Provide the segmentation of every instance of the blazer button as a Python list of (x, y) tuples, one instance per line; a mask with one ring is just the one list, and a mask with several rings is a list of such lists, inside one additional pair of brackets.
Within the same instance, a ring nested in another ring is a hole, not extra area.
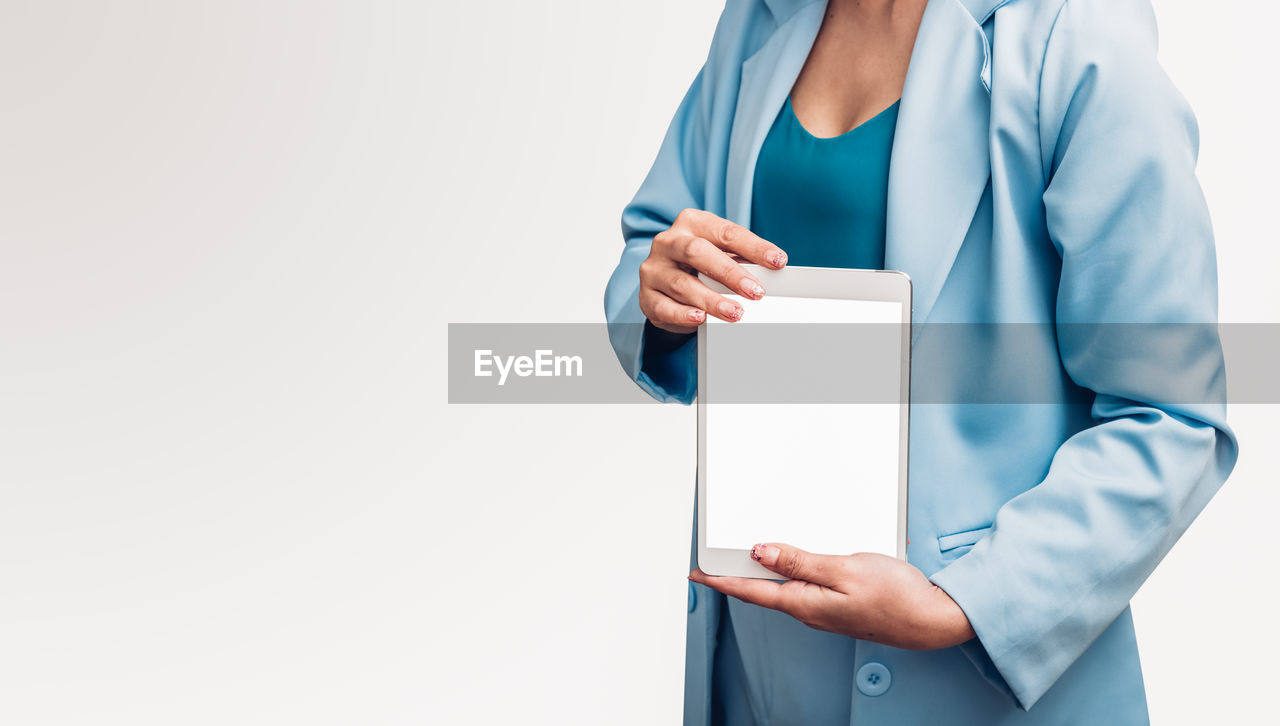
[(882, 695), (889, 689), (892, 679), (889, 669), (881, 663), (872, 661), (864, 664), (857, 672), (855, 678), (857, 689), (864, 695), (873, 697)]
[(697, 597), (694, 583), (690, 582), (688, 585), (688, 612), (693, 613), (696, 607)]

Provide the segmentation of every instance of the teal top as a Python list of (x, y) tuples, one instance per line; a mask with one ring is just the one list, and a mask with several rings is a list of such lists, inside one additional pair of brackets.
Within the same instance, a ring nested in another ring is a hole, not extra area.
[(889, 163), (899, 107), (898, 102), (852, 130), (832, 138), (815, 137), (806, 130), (795, 115), (789, 96), (766, 136), (758, 156), (753, 184), (750, 230), (779, 246), (788, 254), (788, 265), (804, 266), (879, 269), (884, 268)]
[[(898, 113), (898, 102), (851, 131), (829, 139), (812, 136), (799, 122), (788, 99), (768, 133), (759, 154), (753, 183), (751, 230), (785, 250), (789, 265), (875, 269), (884, 268), (889, 164)], [(855, 640), (837, 639), (838, 648), (799, 648), (804, 662), (772, 664), (777, 668), (822, 675), (791, 683), (797, 691), (784, 697), (806, 704), (807, 716), (823, 724), (849, 724), (851, 707), (849, 699), (832, 699), (828, 694), (846, 689), (855, 681)], [(754, 726), (756, 722), (747, 685), (747, 668), (759, 668), (742, 654), (729, 608), (721, 611), (711, 690), (711, 726)], [(797, 642), (814, 636), (804, 626), (783, 616), (767, 612), (760, 617), (776, 619), (779, 631), (788, 630)]]

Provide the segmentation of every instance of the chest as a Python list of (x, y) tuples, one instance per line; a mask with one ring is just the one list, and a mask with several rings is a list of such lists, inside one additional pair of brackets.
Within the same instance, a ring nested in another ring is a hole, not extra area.
[(879, 1), (832, 0), (828, 4), (817, 36), (791, 91), (791, 99), (797, 119), (815, 136), (830, 137), (845, 133), (879, 114), (901, 97), (913, 49), (925, 6), (922, 0)]

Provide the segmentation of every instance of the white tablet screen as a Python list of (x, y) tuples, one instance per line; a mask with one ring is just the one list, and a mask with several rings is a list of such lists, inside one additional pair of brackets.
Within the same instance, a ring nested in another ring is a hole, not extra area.
[[(708, 403), (705, 407), (706, 507), (706, 547), (745, 550), (760, 542), (783, 542), (821, 554), (880, 553), (896, 557), (898, 546), (900, 407), (897, 403)], [(727, 295), (746, 310), (741, 326), (765, 323), (902, 323), (902, 303), (770, 296), (758, 302)], [(719, 366), (750, 367), (750, 361), (715, 356), (714, 335), (708, 337), (706, 380), (713, 383)], [(889, 356), (893, 364), (875, 369), (901, 371), (901, 338), (898, 344), (860, 352), (868, 356)], [(897, 392), (899, 379), (884, 382)], [(730, 325), (716, 320), (709, 325)], [(815, 340), (815, 355), (822, 354)]]

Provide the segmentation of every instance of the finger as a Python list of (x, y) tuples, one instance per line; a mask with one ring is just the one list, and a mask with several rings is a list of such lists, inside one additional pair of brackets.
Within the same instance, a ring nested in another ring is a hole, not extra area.
[(797, 579), (835, 588), (843, 578), (846, 566), (845, 557), (825, 555), (816, 555), (787, 544), (756, 544), (751, 551), (751, 556), (767, 569), (788, 578)]
[(694, 234), (710, 241), (721, 249), (737, 254), (755, 263), (774, 269), (780, 269), (787, 264), (787, 254), (780, 248), (756, 235), (745, 227), (703, 210), (685, 209), (677, 218), (677, 225), (682, 223)]
[(797, 580), (780, 583), (769, 580), (746, 578), (708, 576), (698, 568), (690, 573), (690, 580), (705, 585), (725, 594), (751, 604), (776, 610), (792, 617), (811, 627), (822, 627), (834, 609), (839, 609), (841, 595), (823, 586)]
[(696, 568), (690, 574), (691, 580), (748, 603), (768, 608), (781, 610), (786, 603), (783, 598), (781, 584), (770, 580), (734, 577), (710, 576)]
[(765, 290), (758, 280), (744, 269), (731, 255), (703, 237), (685, 237), (680, 242), (672, 244), (671, 253), (672, 259), (705, 274), (731, 290), (735, 290), (749, 299), (758, 300), (764, 296)]
[(728, 300), (710, 289), (695, 276), (681, 269), (674, 269), (664, 279), (655, 283), (657, 290), (664, 293), (677, 302), (706, 311), (727, 322), (736, 322), (741, 320), (744, 312), (741, 306)]
[(655, 290), (649, 289), (640, 292), (641, 311), (655, 326), (674, 333), (688, 333), (694, 330), (705, 321), (705, 311), (697, 307), (682, 304)]

